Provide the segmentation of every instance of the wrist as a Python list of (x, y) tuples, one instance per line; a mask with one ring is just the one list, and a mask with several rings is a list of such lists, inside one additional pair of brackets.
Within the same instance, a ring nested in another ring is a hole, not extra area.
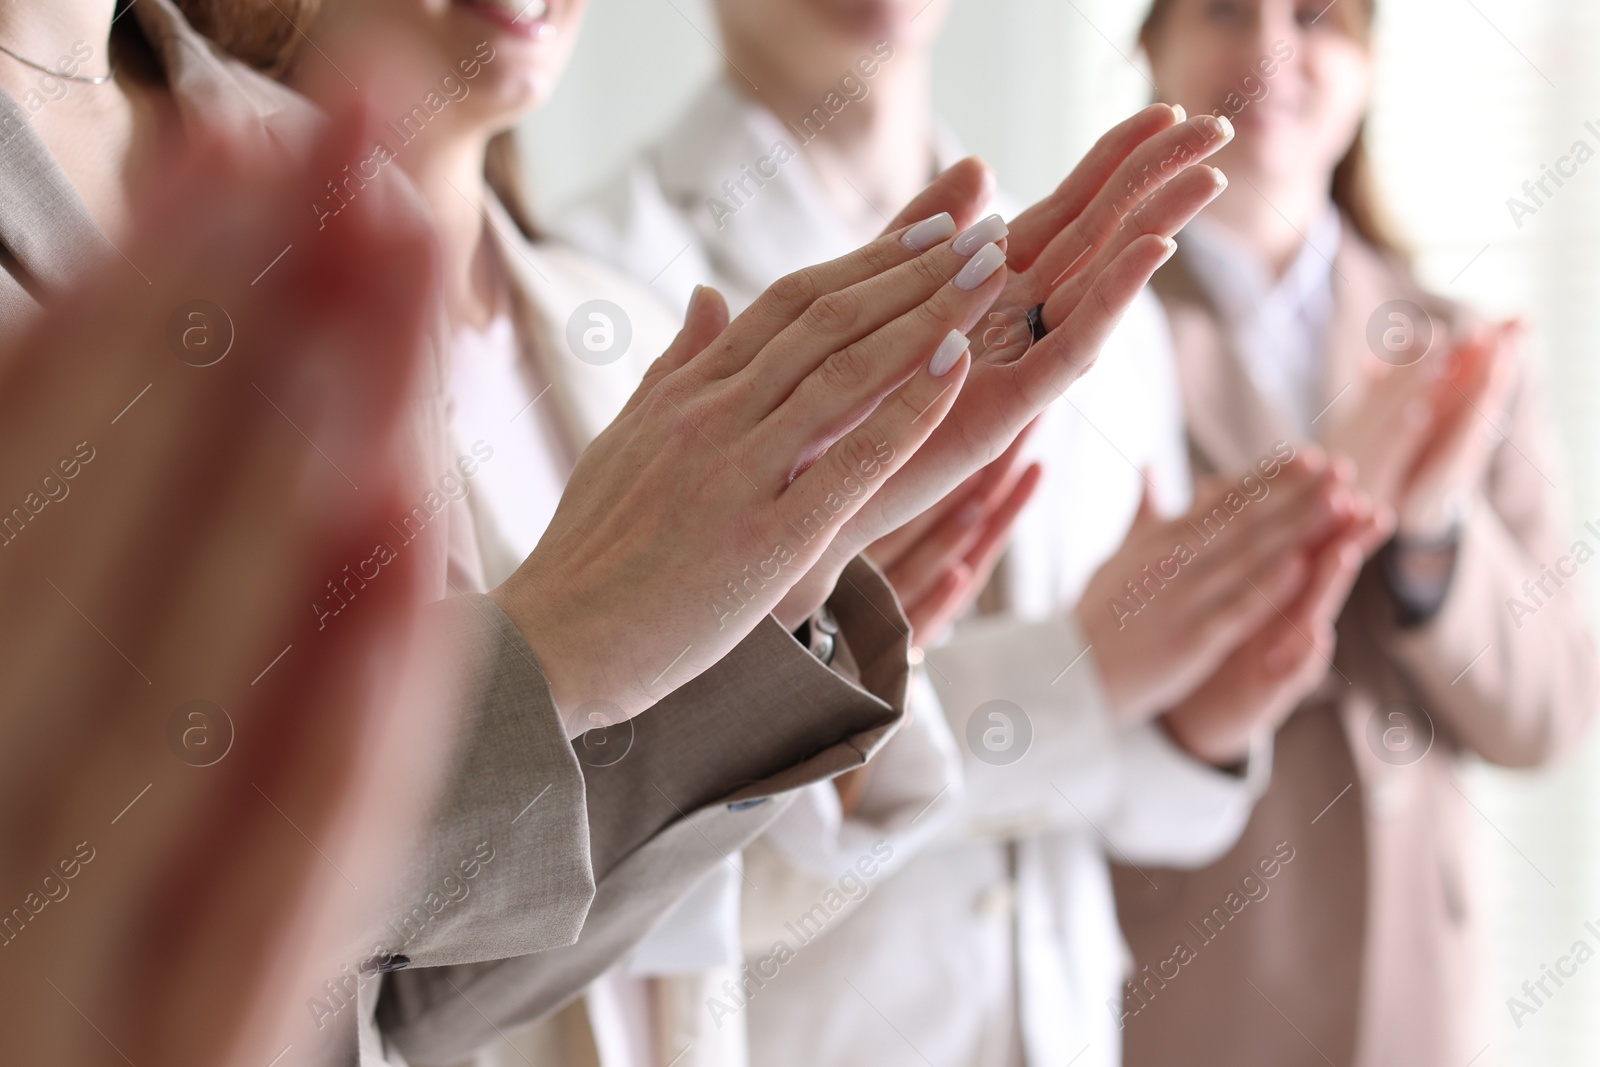
[(563, 619), (557, 606), (564, 600), (520, 571), (487, 594), (513, 624), (527, 645), (530, 661), (544, 680), (555, 710), (567, 724), (570, 737), (589, 729), (596, 714), (610, 721), (632, 717), (650, 704), (634, 698), (632, 688), (614, 684), (607, 676), (610, 660), (592, 661), (586, 651), (605, 648), (605, 642), (582, 635), (577, 628)]
[(1378, 552), (1379, 568), (1396, 610), (1396, 621), (1403, 627), (1421, 626), (1439, 613), (1448, 597), (1457, 563), (1462, 530), (1458, 524), (1425, 539), (1414, 535), (1398, 534)]
[(843, 566), (824, 561), (817, 564), (792, 587), (772, 610), (772, 614), (784, 629), (793, 634), (821, 608), (832, 594), (843, 573)]
[(1448, 493), (1425, 502), (1412, 504), (1401, 508), (1397, 516), (1396, 539), (1409, 547), (1424, 548), (1456, 542), (1473, 509), (1471, 494), (1457, 491)]
[(1209, 720), (1206, 716), (1187, 713), (1179, 707), (1159, 716), (1157, 720), (1167, 735), (1176, 745), (1193, 758), (1222, 770), (1240, 773), (1250, 754), (1251, 742), (1250, 732)]
[(1085, 651), (1092, 662), (1106, 706), (1112, 719), (1119, 723), (1137, 722), (1149, 718), (1154, 709), (1141, 709), (1128, 689), (1121, 659), (1111, 654), (1114, 642), (1108, 630), (1102, 630), (1100, 625), (1104, 620), (1090, 621), (1096, 613), (1086, 610), (1087, 604), (1081, 600), (1072, 612), (1079, 631), (1088, 643)]

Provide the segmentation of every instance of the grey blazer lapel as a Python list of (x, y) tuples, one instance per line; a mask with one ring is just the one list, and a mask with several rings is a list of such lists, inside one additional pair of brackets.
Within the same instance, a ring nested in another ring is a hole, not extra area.
[(4, 251), (4, 266), (20, 286), (37, 299), (46, 293), (64, 288), (73, 278), (78, 278), (93, 261), (100, 235), (85, 205), (63, 171), (34, 132), (28, 114), (10, 95), (0, 90), (0, 245)]

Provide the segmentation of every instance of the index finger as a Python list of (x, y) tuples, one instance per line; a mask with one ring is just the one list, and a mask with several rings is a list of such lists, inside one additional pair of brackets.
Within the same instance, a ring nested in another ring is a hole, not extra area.
[(1061, 229), (1082, 213), (1099, 190), (1105, 186), (1117, 168), (1142, 143), (1182, 121), (1183, 112), (1165, 104), (1154, 104), (1133, 115), (1104, 134), (1054, 192), (1017, 216), (1012, 223), (1011, 263), (1015, 271), (1027, 270)]
[(891, 231), (845, 256), (786, 275), (767, 288), (716, 340), (688, 364), (710, 378), (727, 378), (748, 366), (758, 353), (818, 300), (878, 276), (915, 259), (957, 234), (956, 220), (946, 211)]

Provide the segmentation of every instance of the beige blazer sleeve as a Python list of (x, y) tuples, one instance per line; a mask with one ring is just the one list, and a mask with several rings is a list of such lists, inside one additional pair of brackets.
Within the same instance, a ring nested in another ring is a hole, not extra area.
[[(1600, 536), (1583, 530), (1584, 552), (1568, 539), (1568, 524), (1558, 487), (1567, 484), (1528, 369), (1523, 368), (1506, 438), (1497, 448), (1485, 483), (1465, 525), (1450, 590), (1441, 611), (1424, 625), (1402, 629), (1378, 573), (1365, 574), (1356, 604), (1362, 628), (1417, 689), (1424, 707), (1441, 719), (1436, 727), (1492, 763), (1528, 768), (1570, 750), (1593, 716), (1600, 679), (1593, 639), (1585, 617), (1577, 564), (1600, 548)], [(1544, 580), (1544, 590), (1523, 588)]]
[[(492, 667), (478, 676), (483, 707), (475, 708), (467, 758), (444, 807), (429, 862), (441, 879), (457, 852), (492, 834), (493, 858), (446, 921), (432, 921), (406, 951), (411, 966), (386, 975), (376, 1014), (386, 1040), (413, 1065), (453, 1062), (510, 1027), (538, 1019), (563, 1005), (633, 946), (706, 872), (760, 835), (787, 805), (791, 791), (862, 765), (903, 719), (907, 680), (907, 626), (887, 583), (869, 564), (857, 560), (830, 602), (845, 641), (832, 669), (819, 662), (770, 617), (721, 663), (643, 715), (608, 731), (611, 753), (564, 742), (547, 690), (530, 660), (507, 639), (491, 651)], [(507, 621), (490, 627), (506, 638), (516, 635)], [(493, 608), (488, 601), (471, 597), (469, 607)]]

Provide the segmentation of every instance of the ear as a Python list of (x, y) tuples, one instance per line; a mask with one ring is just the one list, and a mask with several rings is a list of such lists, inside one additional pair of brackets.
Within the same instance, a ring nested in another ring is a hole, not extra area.
[(898, 214), (885, 230), (886, 234), (943, 212), (950, 213), (960, 231), (976, 221), (993, 196), (996, 184), (993, 172), (986, 163), (976, 157), (966, 157), (941, 173)]

